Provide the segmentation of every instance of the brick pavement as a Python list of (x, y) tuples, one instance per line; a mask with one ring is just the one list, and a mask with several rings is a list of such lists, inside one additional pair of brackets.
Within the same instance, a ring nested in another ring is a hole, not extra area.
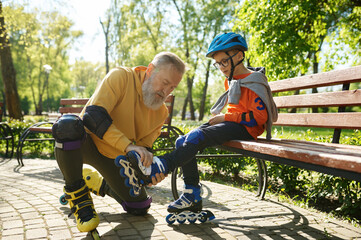
[[(307, 210), (272, 199), (267, 195), (265, 200), (260, 200), (252, 193), (231, 187), (209, 182), (203, 182), (204, 186), (205, 207), (215, 213), (216, 219), (209, 223), (183, 224), (168, 225), (165, 220), (167, 214), (166, 206), (172, 199), (170, 188), (170, 177), (156, 186), (148, 189), (153, 198), (150, 214), (144, 217), (136, 217), (125, 213), (116, 201), (109, 197), (103, 197), (94, 196), (95, 207), (100, 217), (100, 223), (98, 230), (102, 239), (205, 239), (294, 239), (298, 240), (309, 239), (361, 239), (361, 228), (356, 228), (350, 224), (329, 218), (324, 214), (313, 211)], [(6, 240), (17, 239), (91, 239), (90, 234), (78, 232), (73, 217), (68, 218), (69, 207), (59, 204), (59, 198), (62, 193), (63, 182), (61, 174), (54, 160), (32, 159), (24, 159), (25, 167), (18, 168), (15, 160), (0, 160), (0, 239)]]

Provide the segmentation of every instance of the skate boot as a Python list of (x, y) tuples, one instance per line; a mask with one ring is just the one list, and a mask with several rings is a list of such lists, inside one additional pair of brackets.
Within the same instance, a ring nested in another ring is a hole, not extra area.
[(71, 212), (69, 215), (69, 218), (73, 213), (77, 223), (77, 227), (80, 232), (90, 232), (93, 234), (99, 224), (99, 218), (94, 208), (93, 202), (88, 188), (83, 180), (80, 185), (82, 186), (76, 190), (71, 190), (66, 186), (64, 187), (65, 199), (69, 201)]
[(115, 164), (121, 168), (120, 173), (122, 177), (126, 178), (125, 183), (128, 187), (131, 187), (131, 195), (139, 195), (141, 187), (147, 185), (152, 182), (152, 177), (157, 173), (161, 173), (168, 174), (168, 168), (165, 160), (157, 157), (153, 157), (153, 163), (148, 168), (144, 167), (140, 159), (140, 155), (134, 151), (129, 151), (126, 156), (120, 155), (115, 160)]
[(102, 176), (100, 175), (98, 171), (95, 171), (89, 168), (83, 168), (83, 173), (82, 171), (83, 177), (83, 178), (90, 191), (95, 195), (104, 197), (105, 196), (104, 189), (106, 182)]
[[(104, 188), (106, 184), (106, 182), (103, 178), (97, 171), (93, 171), (92, 169), (88, 168), (83, 168), (83, 178), (90, 191), (94, 194), (100, 196), (104, 197), (105, 195)], [(65, 198), (65, 194), (63, 194), (60, 198), (59, 200), (62, 205), (66, 205), (68, 202), (69, 201)]]
[(212, 212), (208, 211), (202, 211), (202, 207), (201, 186), (185, 185), (185, 189), (180, 197), (175, 201), (170, 204), (167, 209), (170, 214), (166, 218), (167, 224), (173, 224), (176, 220), (181, 224), (185, 223), (186, 220), (191, 223), (195, 223), (197, 219), (201, 222), (206, 222), (207, 220), (211, 220), (215, 218)]

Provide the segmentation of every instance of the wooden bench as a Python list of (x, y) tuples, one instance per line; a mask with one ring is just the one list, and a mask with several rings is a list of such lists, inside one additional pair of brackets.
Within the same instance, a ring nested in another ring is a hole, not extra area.
[[(55, 118), (53, 121), (40, 122), (36, 123), (25, 130), (20, 136), (17, 148), (17, 158), (19, 166), (24, 166), (23, 161), (23, 149), (25, 142), (30, 141), (54, 141), (51, 135), (52, 133), (52, 126), (56, 120)], [(169, 144), (167, 148), (159, 149), (160, 150), (170, 150), (174, 149), (174, 142), (170, 141), (182, 134), (181, 130), (171, 125), (173, 113), (174, 101), (175, 98), (174, 95), (169, 95), (166, 100), (166, 104), (169, 112), (168, 116), (164, 123), (160, 137), (161, 138), (168, 139)], [(80, 113), (89, 99), (87, 98), (83, 98), (81, 99), (61, 99), (60, 104), (58, 117), (64, 114), (80, 114)], [(46, 134), (51, 136), (46, 138), (42, 137), (39, 137), (39, 134)]]
[(0, 141), (5, 141), (6, 143), (5, 157), (9, 157), (11, 159), (13, 155), (14, 151), (14, 137), (13, 132), (8, 124), (4, 122), (2, 122), (3, 110), (3, 106), (4, 106), (3, 102), (0, 102)]
[[(268, 179), (265, 161), (271, 161), (276, 163), (285, 164), (301, 168), (346, 178), (352, 180), (361, 181), (361, 146), (339, 144), (340, 134), (342, 129), (361, 129), (361, 112), (346, 112), (346, 107), (361, 106), (361, 89), (350, 90), (350, 84), (361, 82), (361, 66), (351, 67), (351, 68), (304, 76), (271, 82), (269, 83), (273, 93), (280, 93), (297, 90), (301, 90), (301, 94), (286, 96), (275, 96), (274, 99), (279, 110), (279, 117), (274, 126), (312, 127), (333, 129), (333, 138), (332, 143), (326, 143), (296, 140), (290, 139), (278, 139), (274, 138), (267, 140), (260, 136), (257, 141), (231, 141), (226, 143), (219, 147), (228, 151), (256, 158), (258, 169), (258, 194), (263, 200), (267, 187), (267, 181)], [(324, 113), (310, 113), (310, 108), (327, 108), (331, 107), (336, 111)], [(176, 180), (180, 177), (173, 173), (172, 178), (172, 188), (173, 196), (177, 198)], [(329, 87), (327, 92), (317, 93), (312, 93), (311, 88)], [(289, 113), (291, 109), (298, 109), (298, 113)], [(306, 107), (309, 111), (305, 111)]]

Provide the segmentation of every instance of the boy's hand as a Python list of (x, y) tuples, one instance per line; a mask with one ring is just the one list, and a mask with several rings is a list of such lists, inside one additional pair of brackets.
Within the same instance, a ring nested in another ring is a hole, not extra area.
[(210, 125), (214, 125), (225, 121), (225, 115), (223, 114), (220, 114), (216, 115), (212, 117), (209, 119), (209, 123)]

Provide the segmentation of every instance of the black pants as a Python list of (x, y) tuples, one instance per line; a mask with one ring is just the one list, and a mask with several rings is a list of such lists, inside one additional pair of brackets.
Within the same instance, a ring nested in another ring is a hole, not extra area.
[[(193, 134), (192, 141), (186, 141), (180, 146), (175, 150), (170, 153), (164, 155), (159, 157), (166, 159), (169, 169), (171, 172), (178, 167), (182, 167), (183, 171), (183, 175), (185, 184), (196, 185), (199, 183), (199, 175), (198, 171), (197, 162), (195, 155), (200, 151), (207, 147), (215, 146), (220, 145), (228, 141), (233, 140), (252, 140), (253, 138), (248, 132), (244, 126), (238, 123), (225, 121), (225, 122), (220, 123), (212, 126), (207, 123), (202, 125), (195, 130), (199, 133)], [(192, 133), (192, 131), (184, 136), (186, 137)]]
[(55, 154), (57, 162), (65, 180), (65, 184), (69, 186), (75, 183), (83, 178), (82, 173), (83, 164), (88, 164), (95, 168), (103, 177), (107, 183), (106, 194), (112, 197), (120, 203), (124, 202), (139, 202), (147, 200), (147, 193), (144, 187), (141, 192), (137, 197), (130, 196), (129, 192), (130, 188), (125, 185), (124, 178), (119, 174), (120, 168), (116, 167), (114, 163), (114, 159), (110, 159), (99, 153), (96, 146), (90, 136), (87, 136), (80, 149), (65, 151), (55, 147)]

